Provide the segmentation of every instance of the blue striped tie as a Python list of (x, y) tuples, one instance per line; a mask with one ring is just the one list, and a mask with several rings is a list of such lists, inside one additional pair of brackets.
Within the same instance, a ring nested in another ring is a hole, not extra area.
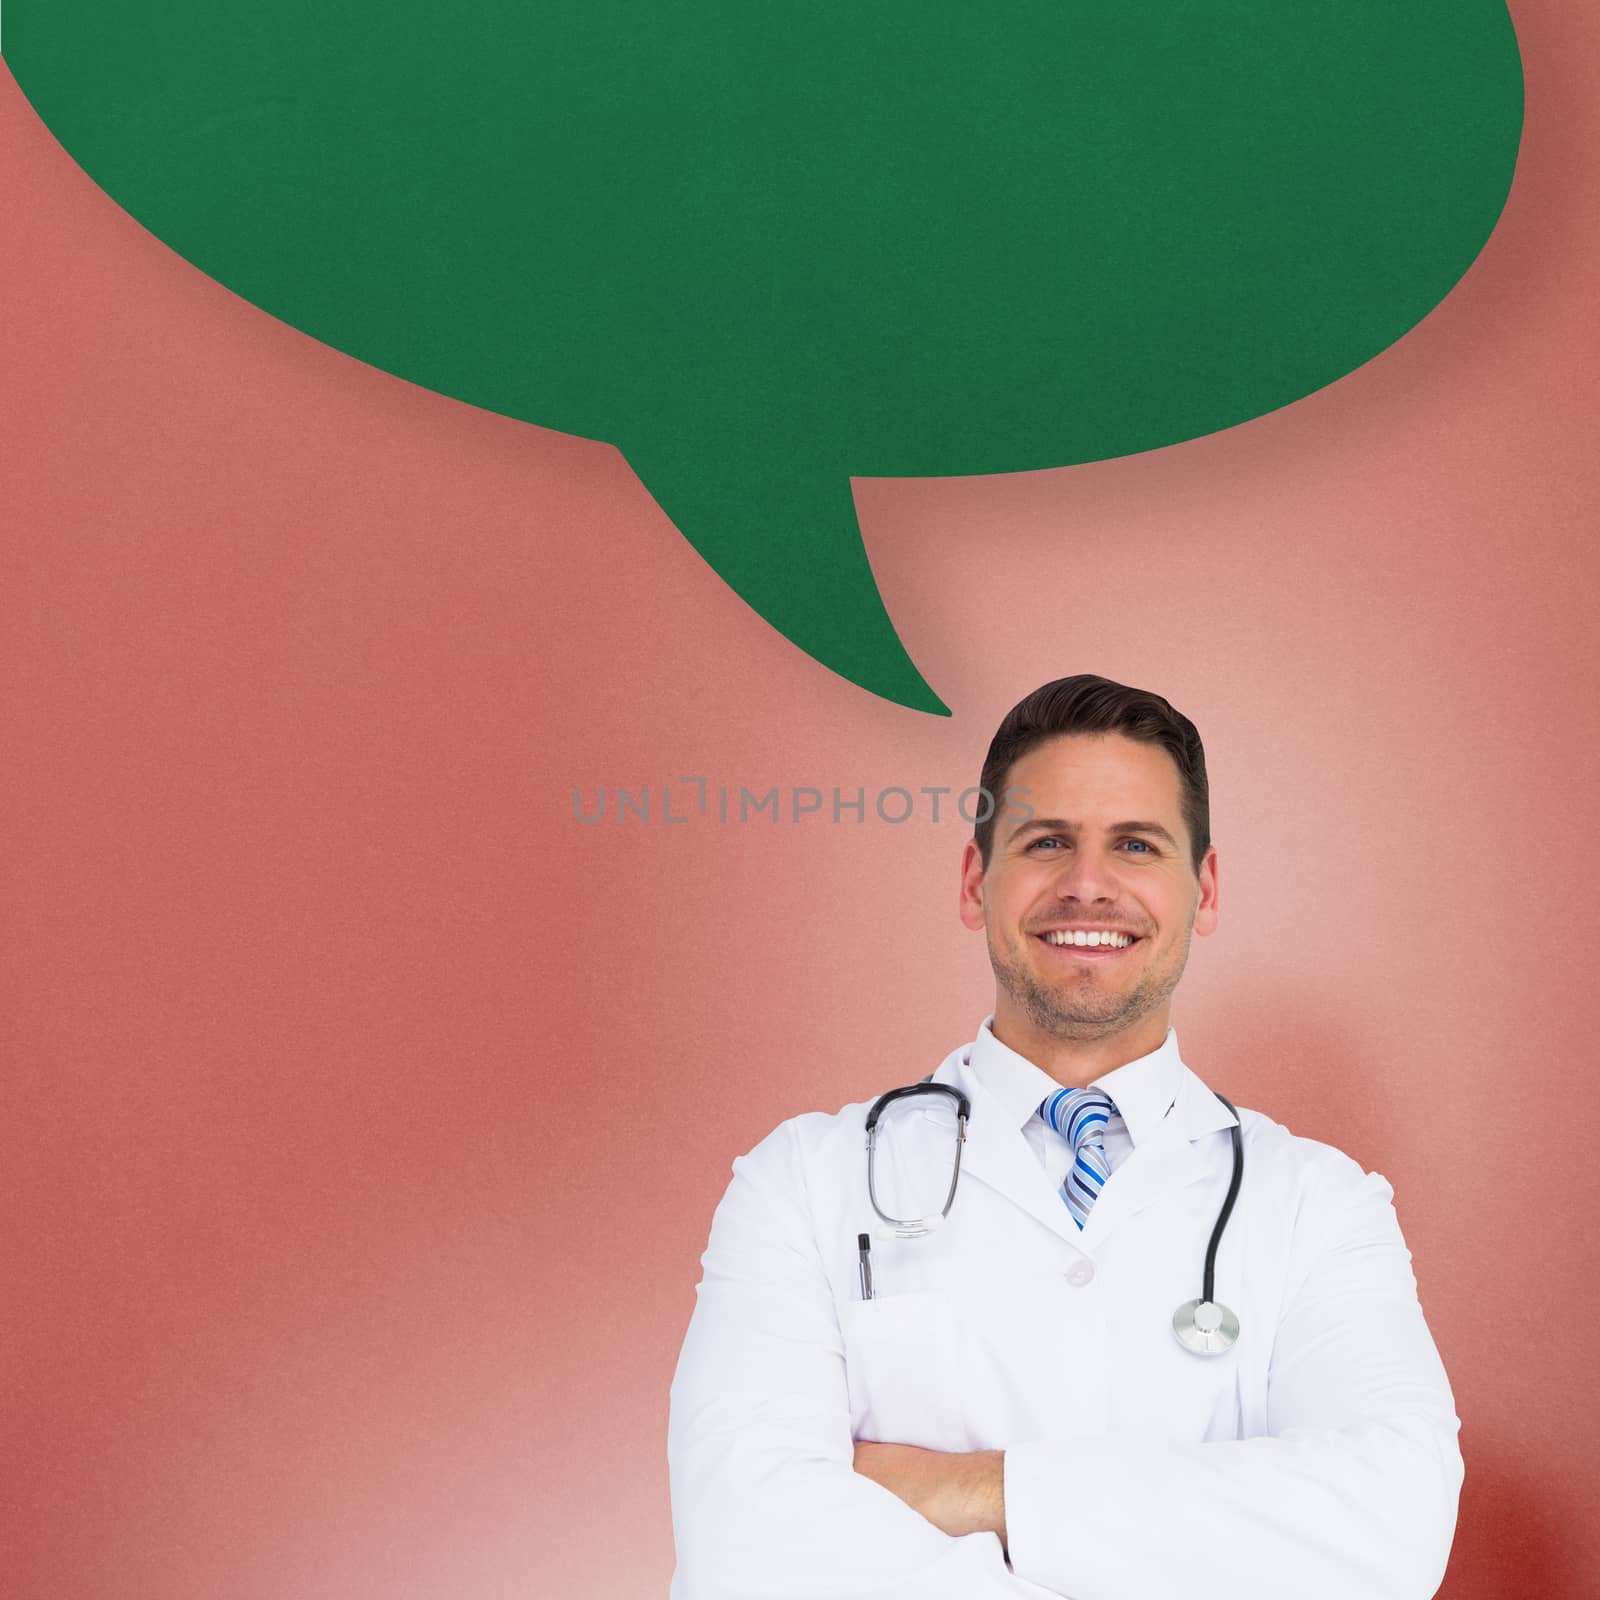
[(1060, 1192), (1080, 1230), (1084, 1227), (1090, 1210), (1111, 1172), (1103, 1148), (1103, 1133), (1110, 1116), (1117, 1112), (1113, 1101), (1102, 1092), (1088, 1088), (1062, 1088), (1043, 1100), (1037, 1114), (1072, 1145), (1075, 1159)]

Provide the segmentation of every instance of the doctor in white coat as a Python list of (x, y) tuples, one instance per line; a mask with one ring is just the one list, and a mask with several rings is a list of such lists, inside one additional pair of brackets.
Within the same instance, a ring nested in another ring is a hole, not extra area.
[[(1217, 1256), (1215, 1298), (1238, 1315), (1240, 1337), (1223, 1353), (1195, 1354), (1175, 1338), (1173, 1310), (1200, 1295), (1205, 1250), (1231, 1178), (1234, 1116), (1181, 1057), (1168, 1012), (1194, 934), (1215, 929), (1219, 896), (1203, 752), (1194, 726), (1159, 696), (1083, 675), (1046, 685), (1009, 712), (992, 742), (981, 785), (994, 802), (961, 861), (960, 919), (985, 935), (997, 983), (994, 1013), (932, 1073), (971, 1102), (959, 1184), (945, 1225), (920, 1238), (890, 1237), (868, 1201), (863, 1103), (789, 1120), (740, 1160), (713, 1222), (695, 1307), (672, 1387), (668, 1448), (677, 1557), (671, 1600), (1326, 1600), (1424, 1600), (1439, 1588), (1453, 1533), (1462, 1471), (1452, 1393), (1425, 1323), (1388, 1184), (1331, 1147), (1293, 1135), (1264, 1114), (1242, 1109), (1243, 1181)], [(951, 1101), (924, 1093), (884, 1111), (877, 1163), (878, 1201), (895, 1218), (936, 1213), (946, 1196), (956, 1141)], [(1077, 1146), (1039, 1114), (1062, 1087), (1097, 1089), (1111, 1104)], [(869, 1233), (872, 1293), (864, 1294), (860, 1234)]]

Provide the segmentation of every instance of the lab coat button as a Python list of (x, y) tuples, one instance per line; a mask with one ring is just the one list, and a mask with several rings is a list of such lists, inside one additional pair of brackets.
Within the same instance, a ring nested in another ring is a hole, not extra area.
[(1093, 1279), (1095, 1270), (1092, 1262), (1085, 1259), (1077, 1262), (1067, 1271), (1066, 1276), (1068, 1283), (1075, 1287), (1083, 1287), (1089, 1284)]

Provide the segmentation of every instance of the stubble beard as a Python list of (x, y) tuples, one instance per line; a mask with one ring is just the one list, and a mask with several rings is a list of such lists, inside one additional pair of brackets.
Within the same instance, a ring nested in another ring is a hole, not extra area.
[(1148, 972), (1126, 994), (1102, 990), (1089, 972), (1078, 980), (1052, 986), (1042, 983), (1029, 968), (997, 948), (991, 934), (988, 942), (991, 964), (999, 985), (1035, 1027), (1048, 1036), (1075, 1043), (1103, 1039), (1128, 1029), (1167, 1002), (1177, 985), (1187, 961), (1191, 936), (1186, 930), (1170, 972)]

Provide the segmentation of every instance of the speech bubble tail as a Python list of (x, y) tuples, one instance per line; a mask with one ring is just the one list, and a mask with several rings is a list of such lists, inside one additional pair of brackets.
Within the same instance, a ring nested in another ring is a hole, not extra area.
[(773, 458), (730, 466), (726, 460), (630, 447), (625, 456), (652, 495), (687, 540), (748, 605), (814, 660), (867, 691), (911, 709), (947, 716), (951, 711), (930, 687), (906, 651), (885, 608), (863, 544), (847, 473), (819, 472), (814, 460)]

